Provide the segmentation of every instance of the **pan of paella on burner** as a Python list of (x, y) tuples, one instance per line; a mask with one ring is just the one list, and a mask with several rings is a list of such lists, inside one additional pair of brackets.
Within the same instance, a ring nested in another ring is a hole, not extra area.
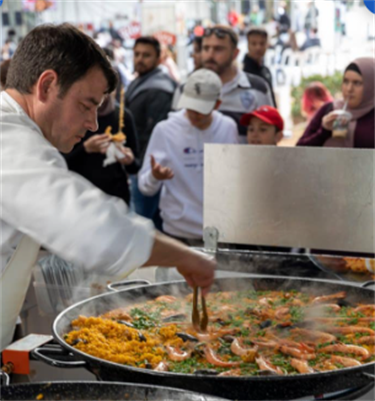
[[(182, 281), (154, 284), (102, 294), (71, 306), (58, 316), (53, 325), (53, 335), (66, 353), (72, 356), (75, 365), (84, 366), (102, 380), (146, 383), (185, 389), (230, 399), (245, 400), (295, 399), (313, 394), (321, 394), (365, 385), (374, 380), (375, 344), (375, 314), (374, 291), (366, 283), (361, 286), (348, 283), (323, 280), (258, 275), (250, 277), (217, 279), (205, 300), (208, 316), (208, 326), (204, 331), (192, 324), (192, 289)], [(57, 362), (36, 349), (36, 357), (56, 366), (64, 366), (64, 362)]]

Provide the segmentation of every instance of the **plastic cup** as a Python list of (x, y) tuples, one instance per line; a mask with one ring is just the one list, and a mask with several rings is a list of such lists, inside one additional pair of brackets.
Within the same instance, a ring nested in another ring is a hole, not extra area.
[(352, 117), (351, 113), (348, 112), (344, 110), (338, 110), (336, 111), (337, 117), (333, 124), (332, 136), (338, 138), (346, 138), (346, 137), (348, 133), (349, 124)]

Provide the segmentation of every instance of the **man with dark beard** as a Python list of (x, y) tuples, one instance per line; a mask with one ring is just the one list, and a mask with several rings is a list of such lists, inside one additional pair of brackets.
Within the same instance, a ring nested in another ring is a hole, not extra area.
[(262, 78), (252, 74), (247, 73), (239, 69), (235, 63), (239, 50), (237, 47), (238, 43), (238, 38), (235, 32), (229, 27), (218, 25), (205, 30), (202, 45), (202, 63), (204, 68), (210, 69), (217, 73), (220, 77), (223, 85), (222, 90), (222, 103), (219, 109), (220, 112), (234, 119), (237, 124), (241, 143), (246, 143), (246, 130), (240, 123), (240, 119), (243, 114), (248, 113), (258, 108), (263, 105), (274, 105), (267, 82)]
[(246, 128), (240, 124), (240, 119), (243, 114), (251, 112), (263, 105), (270, 105), (274, 106), (270, 93), (270, 88), (266, 81), (262, 78), (245, 72), (239, 69), (235, 63), (237, 57), (239, 52), (238, 46), (238, 36), (229, 26), (216, 25), (211, 28), (207, 28), (204, 32), (202, 44), (202, 61), (203, 67), (212, 70), (218, 74), (222, 82), (222, 94), (221, 98), (222, 102), (218, 110), (222, 113), (234, 119), (238, 127), (240, 143), (246, 143)]
[[(169, 110), (170, 112), (173, 95), (177, 85), (169, 76), (161, 71), (159, 67), (161, 49), (158, 40), (153, 37), (144, 36), (137, 39), (134, 46), (134, 67), (138, 77), (129, 85), (126, 95), (126, 105), (133, 114), (138, 135), (140, 150), (141, 164), (153, 129), (157, 123), (167, 118)], [(158, 213), (159, 193), (152, 197), (146, 197), (139, 191), (138, 187), (137, 176), (132, 176), (132, 198), (136, 213), (153, 220), (157, 227), (161, 230), (161, 221)]]

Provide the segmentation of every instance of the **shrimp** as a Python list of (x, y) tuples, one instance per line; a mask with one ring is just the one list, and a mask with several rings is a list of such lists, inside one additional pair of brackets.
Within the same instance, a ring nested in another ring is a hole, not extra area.
[(369, 328), (358, 326), (351, 326), (343, 327), (333, 326), (332, 326), (325, 328), (329, 331), (334, 333), (347, 334), (363, 333), (367, 333), (370, 335), (375, 335), (375, 331)]
[(287, 307), (281, 307), (283, 308), (278, 308), (275, 313), (275, 318), (277, 319), (281, 319), (285, 318), (285, 316), (289, 314), (289, 308)]
[(265, 298), (267, 297), (263, 298), (262, 298), (258, 300), (258, 303), (261, 305), (265, 306), (269, 306), (273, 304), (273, 300), (270, 298)]
[(346, 367), (360, 366), (361, 364), (360, 362), (352, 358), (337, 356), (334, 355), (330, 358), (332, 362), (341, 364), (342, 365)]
[(208, 362), (216, 366), (221, 367), (237, 367), (242, 363), (240, 362), (227, 362), (220, 359), (216, 355), (211, 347), (207, 345), (204, 350), (204, 353), (206, 358)]
[(220, 376), (227, 376), (236, 377), (241, 376), (241, 369), (234, 369), (230, 370), (223, 372), (217, 375)]
[(315, 304), (317, 305), (312, 305), (312, 306), (308, 308), (308, 313), (309, 311), (316, 312), (324, 312), (324, 311), (329, 309), (333, 311), (338, 312), (341, 308), (339, 305), (335, 304)]
[(133, 320), (132, 319), (130, 315), (125, 308), (117, 308), (102, 315), (101, 317), (107, 319), (122, 320), (127, 322), (131, 322)]
[(334, 335), (327, 333), (319, 331), (318, 331), (296, 328), (290, 330), (291, 333), (303, 336), (319, 343), (319, 342), (324, 343), (332, 342), (336, 341), (336, 337)]
[(187, 359), (191, 356), (192, 350), (188, 351), (184, 351), (177, 348), (174, 348), (168, 345), (164, 348), (166, 348), (169, 358), (174, 361), (182, 361)]
[(312, 300), (312, 304), (318, 303), (322, 303), (336, 299), (342, 299), (346, 297), (346, 292), (344, 291), (338, 293), (326, 296), (321, 296), (317, 297)]
[(284, 354), (289, 355), (299, 359), (306, 360), (316, 359), (316, 355), (313, 353), (308, 353), (304, 352), (299, 349), (291, 347), (285, 346), (287, 345), (283, 345), (278, 349)]
[(369, 351), (366, 349), (362, 347), (354, 345), (338, 344), (333, 344), (335, 345), (331, 345), (321, 348), (319, 351), (323, 353), (332, 353), (337, 352), (350, 354), (354, 354), (360, 356), (362, 356), (362, 360), (363, 360), (367, 359), (370, 355)]
[(197, 337), (200, 342), (211, 341), (217, 339), (226, 335), (230, 335), (235, 334), (237, 330), (235, 329), (225, 329), (227, 330), (222, 329), (215, 332), (211, 331), (210, 331), (206, 333), (200, 333), (196, 332), (195, 337)]
[(307, 361), (294, 358), (293, 357), (290, 361), (291, 366), (295, 368), (298, 372), (303, 374), (312, 373), (314, 372), (314, 369), (309, 366)]
[(369, 304), (367, 305), (362, 305), (354, 309), (353, 312), (357, 313), (359, 312), (363, 313), (364, 312), (370, 312), (374, 313), (375, 311), (375, 305), (373, 304)]
[(272, 340), (266, 341), (256, 340), (252, 339), (251, 342), (261, 347), (270, 348), (274, 348), (278, 347), (278, 343), (277, 342)]
[(173, 303), (177, 301), (177, 298), (173, 296), (169, 295), (163, 295), (158, 297), (154, 300), (158, 302)]
[(357, 344), (370, 345), (375, 345), (375, 337), (374, 335), (372, 336), (366, 336), (362, 337), (357, 340)]
[(269, 361), (263, 357), (262, 356), (258, 356), (260, 357), (256, 358), (256, 362), (257, 364), (261, 371), (262, 370), (269, 371), (278, 375), (284, 375), (284, 373), (280, 367), (277, 367), (275, 366)]
[(242, 340), (238, 338), (236, 338), (232, 341), (230, 350), (236, 355), (240, 356), (244, 356), (248, 354), (250, 352), (257, 352), (258, 348), (256, 345), (254, 348), (247, 348), (243, 347)]
[(302, 351), (312, 353), (315, 351), (315, 348), (306, 344), (306, 343), (301, 342), (299, 343), (291, 340), (283, 339), (282, 339), (278, 342), (282, 345), (299, 349)]
[(168, 363), (165, 361), (161, 361), (153, 370), (155, 371), (164, 372), (169, 370)]

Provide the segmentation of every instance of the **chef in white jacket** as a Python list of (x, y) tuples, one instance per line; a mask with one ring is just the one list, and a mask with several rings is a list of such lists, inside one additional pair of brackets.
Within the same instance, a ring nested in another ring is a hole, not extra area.
[(1, 92), (0, 106), (1, 128), (1, 164), (0, 168), (1, 184), (0, 233), (1, 253), (0, 280), (1, 302), (1, 350), (11, 341), (16, 320), (22, 306), (40, 243), (50, 251), (95, 273), (116, 276), (123, 276), (140, 266), (175, 266), (191, 286), (200, 286), (206, 294), (214, 278), (214, 261), (155, 231), (150, 221), (134, 215), (129, 215), (125, 203), (118, 199), (106, 195), (81, 176), (68, 171), (64, 160), (58, 151), (69, 152), (83, 137), (87, 130), (97, 131), (97, 110), (105, 95), (115, 89), (117, 78), (110, 64), (96, 43), (90, 38), (69, 24), (56, 25), (42, 25), (34, 29), (24, 38), (13, 57), (7, 78), (5, 92)]

